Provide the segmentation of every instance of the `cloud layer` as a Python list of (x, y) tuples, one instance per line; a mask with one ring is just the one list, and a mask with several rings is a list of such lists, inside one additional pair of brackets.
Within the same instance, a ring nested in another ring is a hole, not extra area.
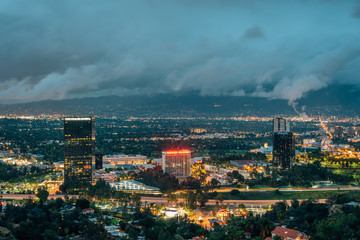
[(5, 0), (0, 2), (0, 102), (20, 102), (90, 96), (196, 92), (202, 95), (256, 96), (283, 99), (293, 102), (305, 96), (309, 91), (321, 89), (332, 84), (351, 84), (360, 85), (360, 22), (358, 1), (327, 1), (323, 0), (295, 1), (201, 1), (179, 0), (172, 1), (146, 0), (123, 1), (111, 0), (106, 1), (84, 0), (71, 1), (19, 0)]

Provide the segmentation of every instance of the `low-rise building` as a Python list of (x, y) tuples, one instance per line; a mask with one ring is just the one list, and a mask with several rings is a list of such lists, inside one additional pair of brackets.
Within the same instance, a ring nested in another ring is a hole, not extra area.
[(170, 218), (172, 218), (180, 216), (180, 211), (174, 208), (170, 208), (168, 209), (164, 209), (160, 212), (163, 212), (161, 213), (165, 215), (165, 217)]
[(155, 187), (149, 186), (146, 185), (140, 182), (133, 180), (120, 180), (122, 181), (111, 183), (110, 182), (110, 187), (119, 190), (131, 190), (150, 191), (154, 191), (158, 192), (160, 189)]
[(133, 156), (121, 154), (119, 155), (105, 155), (103, 158), (103, 163), (106, 164), (110, 164), (114, 166), (116, 165), (127, 164), (137, 165), (138, 164), (146, 164), (147, 160), (147, 157), (142, 155), (135, 155)]
[(88, 209), (83, 209), (82, 212), (82, 214), (87, 215), (92, 215), (94, 213), (94, 209), (92, 208), (86, 208)]
[(95, 180), (97, 181), (101, 179), (108, 183), (112, 183), (113, 182), (117, 179), (117, 175), (110, 173), (108, 173), (102, 170), (98, 170), (97, 172), (96, 170), (95, 176)]
[(271, 232), (273, 239), (276, 235), (277, 236), (281, 237), (282, 240), (307, 240), (311, 237), (304, 233), (296, 230), (290, 229), (284, 227), (278, 226)]
[(128, 234), (127, 234), (123, 232), (122, 233), (119, 226), (112, 225), (110, 226), (106, 226), (104, 227), (108, 234), (109, 234), (114, 237), (127, 238), (128, 238)]
[(217, 168), (215, 165), (204, 164), (204, 169), (208, 172), (216, 172)]
[(216, 214), (217, 219), (219, 219), (223, 221), (224, 222), (229, 219), (229, 215), (228, 211), (224, 208), (223, 208), (219, 210)]

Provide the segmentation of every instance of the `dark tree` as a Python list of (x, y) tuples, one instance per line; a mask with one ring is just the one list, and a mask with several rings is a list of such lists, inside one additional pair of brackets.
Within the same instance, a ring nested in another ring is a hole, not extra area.
[(86, 209), (90, 207), (90, 202), (86, 199), (77, 199), (76, 202), (76, 207), (78, 207), (83, 210), (84, 209)]
[(39, 189), (37, 193), (36, 192), (36, 197), (38, 197), (42, 203), (46, 202), (49, 195), (49, 192), (44, 189)]

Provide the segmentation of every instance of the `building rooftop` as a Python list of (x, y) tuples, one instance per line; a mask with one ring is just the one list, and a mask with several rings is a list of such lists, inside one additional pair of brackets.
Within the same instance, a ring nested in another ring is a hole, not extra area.
[(286, 238), (295, 239), (308, 239), (311, 237), (304, 233), (296, 230), (290, 229), (283, 227), (277, 226), (271, 233), (281, 237), (283, 239), (288, 239)]
[(170, 155), (185, 154), (191, 154), (191, 151), (187, 149), (183, 149), (179, 150), (168, 150), (163, 153), (166, 153), (166, 155)]

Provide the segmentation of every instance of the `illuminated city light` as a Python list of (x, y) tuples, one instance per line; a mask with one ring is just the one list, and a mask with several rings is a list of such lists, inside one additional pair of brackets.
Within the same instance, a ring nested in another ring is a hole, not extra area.
[(65, 121), (84, 121), (85, 120), (89, 121), (92, 119), (87, 117), (85, 118), (64, 118)]
[(170, 150), (172, 151), (166, 151), (167, 156), (168, 155), (183, 154), (188, 154), (192, 152), (189, 150), (182, 150), (176, 151)]

